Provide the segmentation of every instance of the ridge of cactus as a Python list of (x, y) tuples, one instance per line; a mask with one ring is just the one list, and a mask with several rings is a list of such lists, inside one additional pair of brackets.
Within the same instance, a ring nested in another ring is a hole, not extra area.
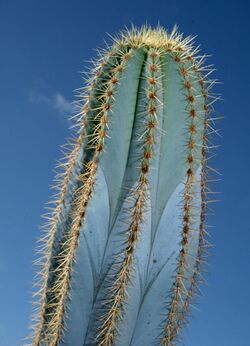
[(185, 281), (187, 276), (186, 271), (190, 270), (187, 266), (186, 260), (187, 261), (189, 242), (189, 233), (196, 230), (192, 228), (192, 217), (194, 217), (196, 205), (194, 201), (196, 196), (193, 190), (194, 176), (194, 159), (198, 160), (199, 155), (200, 153), (196, 150), (201, 148), (198, 145), (198, 149), (195, 136), (203, 137), (198, 133), (199, 129), (197, 124), (200, 120), (196, 113), (197, 111), (194, 105), (195, 99), (202, 95), (194, 95), (194, 88), (192, 85), (192, 73), (179, 56), (175, 55), (175, 60), (179, 66), (179, 73), (181, 74), (183, 81), (183, 85), (186, 91), (186, 96), (188, 105), (188, 109), (190, 121), (187, 129), (189, 133), (189, 138), (187, 143), (188, 153), (187, 158), (188, 168), (186, 174), (186, 179), (183, 197), (184, 201), (183, 212), (183, 218), (182, 245), (179, 256), (176, 281), (173, 286), (173, 299), (168, 314), (168, 321), (165, 330), (164, 336), (162, 340), (162, 346), (171, 345), (173, 340), (179, 329), (180, 322), (184, 317), (185, 310), (182, 301), (188, 298), (190, 294), (190, 290), (185, 287)]
[(138, 164), (140, 168), (138, 180), (135, 186), (129, 193), (129, 197), (132, 201), (132, 206), (128, 214), (128, 218), (129, 226), (127, 230), (128, 235), (125, 248), (123, 250), (124, 254), (123, 259), (117, 274), (114, 279), (114, 283), (111, 288), (112, 295), (109, 301), (110, 306), (107, 313), (104, 316), (104, 322), (97, 337), (100, 341), (97, 345), (111, 345), (116, 328), (117, 317), (121, 314), (121, 307), (126, 296), (126, 287), (128, 283), (130, 273), (132, 269), (132, 265), (134, 250), (137, 242), (143, 215), (143, 211), (145, 207), (148, 189), (148, 175), (150, 168), (150, 164), (153, 153), (155, 138), (155, 134), (157, 126), (157, 85), (156, 72), (160, 69), (159, 60), (159, 54), (157, 50), (149, 50), (149, 56), (146, 62), (146, 69), (148, 73), (143, 76), (147, 81), (148, 85), (145, 91), (145, 101), (146, 99), (145, 110), (139, 115), (143, 118), (142, 123), (145, 127), (143, 133), (138, 135), (138, 144), (141, 144), (142, 152)]
[(206, 264), (207, 249), (212, 245), (206, 240), (207, 232), (205, 222), (211, 192), (208, 188), (208, 171), (216, 172), (207, 165), (208, 154), (213, 155), (214, 146), (208, 141), (212, 134), (218, 132), (212, 127), (216, 117), (209, 116), (213, 111), (213, 104), (219, 97), (210, 91), (217, 81), (209, 78), (213, 66), (203, 66), (207, 55), (200, 55), (199, 47), (194, 48), (194, 37), (183, 37), (175, 26), (170, 34), (160, 26), (154, 29), (149, 26), (142, 26), (139, 30), (133, 26), (113, 38), (110, 46), (103, 50), (99, 50), (99, 55), (86, 79), (86, 86), (78, 90), (80, 112), (71, 117), (75, 122), (76, 137), (63, 147), (66, 152), (57, 167), (62, 170), (57, 174), (54, 189), (59, 191), (51, 198), (53, 206), (44, 217), (48, 220), (43, 227), (44, 234), (40, 238), (37, 253), (39, 257), (35, 262), (39, 267), (35, 284), (34, 304), (38, 306), (32, 318), (30, 345), (35, 346), (89, 345), (104, 346), (133, 346), (152, 345), (173, 346), (180, 334), (181, 327), (186, 323), (192, 300), (199, 294), (199, 283), (204, 280), (201, 267)]
[[(98, 163), (98, 157), (104, 149), (104, 140), (107, 135), (108, 113), (111, 108), (112, 97), (115, 85), (119, 79), (119, 75), (121, 70), (117, 70), (117, 66), (123, 67), (116, 62), (109, 80), (105, 81), (104, 89), (99, 97), (100, 105), (94, 108), (90, 106), (88, 111), (88, 103), (85, 103), (85, 113), (87, 117), (87, 121), (92, 121), (95, 125), (87, 140), (87, 148), (93, 150), (92, 158), (87, 161), (84, 166), (84, 173), (79, 174), (78, 178), (80, 185), (73, 193), (74, 198), (71, 218), (72, 224), (64, 239), (62, 241), (60, 253), (57, 256), (57, 266), (53, 273), (56, 277), (54, 284), (48, 291), (53, 297), (47, 301), (47, 309), (51, 309), (49, 321), (44, 323), (46, 329), (44, 337), (45, 341), (48, 345), (57, 345), (61, 332), (64, 303), (69, 286), (69, 275), (77, 242), (79, 235), (79, 231), (86, 207), (92, 191), (93, 186)], [(41, 336), (41, 331), (39, 327), (38, 333), (35, 337), (34, 344), (38, 344)], [(125, 62), (129, 57), (128, 52), (123, 55)], [(90, 119), (88, 119), (89, 111), (95, 113), (90, 115)], [(74, 153), (78, 148), (77, 144), (73, 149)], [(82, 134), (80, 134), (78, 142), (82, 139)], [(63, 192), (66, 187), (63, 183)], [(98, 76), (98, 70), (95, 75)], [(67, 176), (70, 174), (67, 170)], [(91, 100), (91, 91), (90, 98)]]

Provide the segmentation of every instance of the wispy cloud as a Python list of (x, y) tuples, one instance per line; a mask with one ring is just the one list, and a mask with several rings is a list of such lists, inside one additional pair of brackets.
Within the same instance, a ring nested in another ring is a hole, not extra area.
[(53, 108), (54, 108), (60, 112), (70, 114), (68, 113), (72, 113), (75, 109), (75, 106), (65, 98), (62, 94), (58, 93), (54, 96), (53, 103)]
[(61, 93), (57, 92), (50, 96), (48, 96), (35, 90), (31, 90), (29, 94), (28, 101), (34, 104), (42, 104), (48, 107), (48, 108), (56, 110), (59, 113), (63, 115), (69, 115), (75, 112), (76, 108), (76, 106), (65, 98)]

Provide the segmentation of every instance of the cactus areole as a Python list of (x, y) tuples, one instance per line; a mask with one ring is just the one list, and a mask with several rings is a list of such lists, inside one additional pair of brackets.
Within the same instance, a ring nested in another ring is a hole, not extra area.
[(79, 91), (80, 101), (79, 113), (73, 116), (76, 120), (77, 134), (59, 167), (63, 169), (56, 176), (58, 192), (53, 200), (54, 206), (49, 214), (44, 235), (40, 238), (38, 280), (35, 301), (38, 305), (30, 344), (34, 346), (139, 346), (174, 345), (190, 311), (190, 302), (197, 292), (201, 274), (201, 267), (208, 244), (205, 235), (205, 216), (207, 205), (207, 171), (208, 133), (212, 132), (210, 112), (215, 98), (210, 90), (215, 81), (210, 79), (210, 66), (204, 67), (204, 56), (199, 55), (199, 49), (194, 47), (192, 37), (184, 38), (175, 28), (168, 34), (161, 26), (155, 29), (145, 26), (140, 29), (133, 28), (120, 33), (112, 42), (109, 48), (101, 52), (93, 67), (86, 86)]

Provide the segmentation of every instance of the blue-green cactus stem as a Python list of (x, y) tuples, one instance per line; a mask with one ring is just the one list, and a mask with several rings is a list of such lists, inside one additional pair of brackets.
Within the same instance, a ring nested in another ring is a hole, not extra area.
[(40, 290), (36, 294), (39, 307), (31, 343), (34, 346), (173, 346), (189, 311), (190, 303), (197, 291), (204, 257), (204, 250), (208, 245), (205, 236), (205, 217), (207, 205), (206, 166), (208, 147), (207, 143), (210, 107), (208, 101), (210, 88), (214, 83), (204, 77), (203, 58), (199, 58), (190, 37), (183, 39), (175, 27), (170, 34), (160, 27), (154, 29), (145, 27), (121, 33), (96, 62), (85, 90), (79, 90), (81, 111), (74, 116), (78, 130), (78, 135), (71, 150), (60, 165), (65, 171), (57, 176), (59, 192), (55, 197), (55, 207), (49, 215), (45, 235), (42, 239), (39, 279)]

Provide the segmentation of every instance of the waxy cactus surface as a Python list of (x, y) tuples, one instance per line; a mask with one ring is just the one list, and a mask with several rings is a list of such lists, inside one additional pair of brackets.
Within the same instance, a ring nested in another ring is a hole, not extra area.
[(200, 56), (198, 48), (194, 48), (192, 37), (183, 38), (175, 27), (170, 34), (160, 27), (153, 29), (147, 26), (140, 29), (133, 28), (118, 35), (107, 50), (102, 51), (93, 68), (86, 87), (79, 91), (80, 101), (80, 113), (76, 114), (77, 136), (59, 166), (64, 169), (57, 176), (59, 189), (53, 201), (54, 207), (49, 215), (39, 250), (38, 288), (35, 299), (39, 306), (35, 317), (31, 346), (111, 346), (169, 346), (174, 344), (189, 313), (190, 301), (197, 292), (205, 250), (208, 246), (205, 235), (205, 216), (207, 205), (207, 153), (211, 148), (207, 135), (212, 132), (210, 113), (215, 98), (210, 90), (214, 83), (209, 77), (210, 67), (203, 67), (205, 56)]

